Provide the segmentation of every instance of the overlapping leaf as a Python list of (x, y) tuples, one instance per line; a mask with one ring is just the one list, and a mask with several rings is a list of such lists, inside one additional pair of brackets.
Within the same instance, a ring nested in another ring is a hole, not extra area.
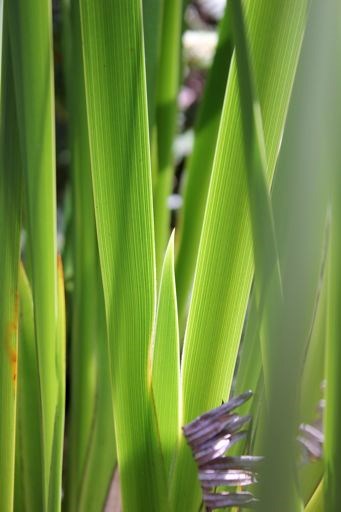
[(96, 4), (88, 0), (81, 0), (80, 4), (88, 125), (97, 232), (108, 330), (115, 427), (123, 504), (127, 510), (166, 510), (165, 476), (162, 461), (151, 394), (150, 346), (155, 306), (155, 267), (150, 158), (148, 139), (147, 105), (143, 45), (143, 29), (141, 3), (137, 0), (120, 0), (109, 3)]
[(54, 102), (52, 42), (52, 3), (38, 0), (23, 3), (13, 0), (6, 2), (9, 18), (11, 50), (12, 54), (21, 152), (25, 179), (25, 201), (27, 212), (28, 253), (30, 265), (29, 274), (32, 281), (32, 292), (33, 296), (41, 398), (41, 418), (39, 422), (43, 444), (44, 508), (48, 508), (50, 492), (59, 492), (53, 486), (58, 486), (60, 478), (54, 482), (50, 482), (54, 433), (58, 395), (58, 379), (56, 373), (57, 284), (56, 243), (55, 143), (54, 124)]
[[(182, 362), (183, 402), (183, 422), (187, 422), (202, 412), (221, 402), (229, 393), (252, 277), (252, 258), (250, 234), (247, 211), (247, 190), (240, 113), (240, 102), (236, 78), (235, 62), (233, 62), (230, 72), (219, 132), (198, 257), (192, 298), (186, 332)], [(252, 2), (248, 4), (246, 20), (263, 118), (265, 141), (268, 158), (268, 180), (272, 177), (277, 156), (305, 25), (307, 2), (294, 0), (289, 2)], [(189, 510), (198, 499), (187, 493), (185, 488), (195, 486), (195, 468), (186, 446), (182, 442), (177, 464), (176, 478), (172, 492), (172, 502), (178, 510)], [(291, 12), (297, 13), (294, 20)]]
[[(2, 298), (0, 312), (0, 405), (1, 412), (0, 427), (0, 509), (6, 512), (12, 512), (13, 506), (15, 439), (16, 402), (17, 388), (17, 365), (18, 355), (17, 348), (19, 303), (18, 302), (18, 279), (21, 215), (22, 173), (18, 134), (18, 126), (14, 93), (12, 60), (9, 47), (8, 28), (6, 25), (3, 34), (3, 49), (1, 76), (2, 80), (0, 102), (1, 107), (0, 126), (0, 278)], [(5, 20), (7, 24), (7, 13), (5, 9)]]
[(161, 278), (157, 313), (153, 360), (153, 373), (152, 382), (161, 443), (167, 474), (169, 475), (181, 431), (179, 422), (180, 416), (180, 359), (178, 321), (174, 268), (174, 232), (169, 242), (164, 261)]

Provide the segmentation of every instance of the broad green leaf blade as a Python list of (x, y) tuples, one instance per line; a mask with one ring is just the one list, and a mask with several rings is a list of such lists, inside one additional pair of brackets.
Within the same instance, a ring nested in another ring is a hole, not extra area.
[(123, 505), (126, 510), (166, 510), (165, 477), (157, 431), (151, 391), (150, 347), (155, 305), (155, 267), (150, 158), (149, 149), (141, 3), (137, 0), (119, 0), (111, 3), (95, 4), (89, 0), (81, 0), (80, 5), (89, 137), (97, 232), (104, 293), (111, 365), (114, 416)]
[(10, 28), (10, 40), (13, 62), (15, 89), (17, 101), (20, 142), (25, 180), (26, 201), (28, 214), (27, 223), (29, 255), (31, 267), (36, 337), (37, 342), (41, 400), (43, 443), (44, 507), (48, 511), (48, 494), (50, 486), (50, 472), (52, 464), (52, 451), (58, 390), (58, 384), (56, 376), (55, 357), (57, 310), (56, 235), (55, 159), (54, 111), (53, 88), (52, 22), (51, 3), (39, 0), (23, 3), (18, 0), (6, 0), (9, 14)]
[(19, 453), (16, 462), (18, 466), (16, 470), (16, 487), (22, 488), (22, 503), (17, 501), (19, 496), (15, 495), (15, 510), (19, 512), (23, 511), (34, 512), (38, 510), (43, 510), (43, 495), (44, 483), (42, 469), (42, 445), (41, 430), (37, 424), (37, 420), (40, 416), (40, 400), (39, 377), (36, 342), (35, 338), (33, 304), (31, 288), (23, 266), (21, 264), (19, 278), (20, 321), (19, 327), (18, 399), (17, 412), (17, 436)]
[(172, 190), (172, 186), (174, 170), (173, 165), (173, 141), (176, 124), (177, 100), (179, 85), (180, 57), (180, 48), (182, 21), (182, 0), (164, 0), (160, 58), (157, 82), (156, 126), (157, 130), (157, 174), (156, 183), (153, 191), (154, 199), (155, 237), (157, 278), (161, 272), (164, 253), (170, 233), (170, 213), (167, 199)]
[(178, 322), (174, 268), (174, 231), (169, 242), (164, 261), (161, 278), (156, 321), (155, 343), (154, 347), (152, 385), (161, 444), (167, 474), (169, 475), (176, 447), (181, 431), (179, 421), (180, 417), (179, 413), (180, 383), (180, 358)]
[[(78, 2), (73, 2), (68, 16), (66, 8), (64, 22), (65, 38), (69, 43), (69, 66), (66, 71), (68, 91), (68, 99), (70, 114), (70, 143), (72, 155), (71, 169), (72, 173), (73, 230), (74, 288), (72, 300), (71, 383), (71, 402), (69, 424), (68, 463), (66, 493), (67, 508), (71, 511), (76, 509), (82, 501), (81, 494), (84, 478), (86, 459), (92, 435), (95, 410), (97, 371), (98, 307), (98, 296), (100, 288), (98, 253), (92, 188), (85, 94), (79, 6)], [(110, 379), (108, 385), (110, 391)], [(90, 490), (95, 486), (91, 485)]]
[(230, 3), (228, 2), (220, 27), (218, 44), (214, 59), (208, 75), (204, 93), (199, 109), (195, 130), (195, 135), (193, 152), (189, 160), (185, 176), (184, 193), (184, 205), (179, 214), (178, 229), (176, 236), (177, 255), (176, 260), (176, 276), (180, 327), (182, 327), (185, 316), (189, 291), (193, 281), (194, 272), (207, 197), (220, 120), (233, 47), (230, 11)]
[(111, 385), (103, 291), (99, 265), (91, 175), (91, 170), (84, 83), (83, 58), (82, 54), (79, 3), (73, 1), (71, 11), (69, 40), (72, 51), (68, 77), (72, 71), (77, 78), (68, 82), (70, 113), (70, 139), (72, 155), (72, 173), (74, 220), (73, 239), (74, 275), (71, 381), (71, 402), (69, 424), (69, 444), (66, 499), (68, 509), (89, 512), (103, 510), (116, 461), (112, 408)]
[[(250, 230), (247, 214), (247, 195), (245, 167), (235, 61), (232, 62), (219, 132), (200, 246), (182, 359), (183, 413), (182, 423), (186, 423), (199, 414), (221, 403), (229, 394), (252, 277), (252, 259)], [(263, 117), (264, 132), (268, 159), (268, 180), (272, 177), (280, 143), (293, 80), (305, 25), (307, 1), (301, 0), (267, 2), (263, 1), (249, 3), (246, 18), (255, 74)], [(196, 470), (190, 451), (182, 440), (176, 468), (174, 487), (172, 491), (172, 503), (176, 510), (192, 510), (199, 501), (199, 489), (196, 483)], [(192, 494), (187, 492), (188, 488), (195, 490)], [(291, 12), (296, 12), (294, 20)]]
[[(18, 130), (14, 92), (12, 63), (9, 46), (8, 30), (6, 25), (4, 32), (3, 51), (1, 75), (2, 79), (1, 87), (0, 148), (0, 274), (1, 291), (0, 326), (0, 408), (1, 412), (0, 427), (0, 510), (4, 512), (12, 512), (13, 508), (15, 450), (15, 433), (17, 382), (17, 363), (18, 355), (17, 348), (18, 326), (18, 277), (20, 232), (21, 218), (22, 170), (19, 147)], [(7, 22), (7, 13), (5, 7), (5, 25)]]

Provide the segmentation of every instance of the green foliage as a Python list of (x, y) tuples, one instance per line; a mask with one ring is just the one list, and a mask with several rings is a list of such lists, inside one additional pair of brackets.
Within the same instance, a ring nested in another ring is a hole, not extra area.
[(9, 45), (8, 30), (6, 26), (3, 31), (2, 62), (1, 75), (2, 79), (0, 103), (1, 107), (0, 126), (0, 160), (1, 164), (0, 181), (0, 280), (3, 297), (0, 310), (0, 406), (1, 410), (0, 431), (0, 509), (6, 512), (10, 512), (13, 507), (16, 411), (18, 349), (17, 351), (19, 305), (18, 300), (18, 284), (19, 250), (22, 196), (22, 173), (18, 135), (18, 124), (13, 82), (13, 68)]
[[(5, 1), (4, 21), (9, 28), (18, 117), (19, 136), (25, 187), (26, 226), (28, 235), (28, 249), (34, 306), (34, 317), (40, 385), (41, 418), (40, 425), (43, 446), (42, 455), (44, 482), (44, 508), (48, 509), (51, 495), (59, 493), (60, 474), (55, 480), (51, 482), (51, 472), (56, 473), (55, 461), (52, 465), (53, 448), (59, 427), (58, 410), (59, 377), (56, 369), (57, 337), (57, 288), (55, 154), (54, 102), (52, 55), (52, 23), (50, 2), (36, 1), (20, 5), (17, 1)], [(40, 23), (35, 23), (38, 16)]]
[[(197, 466), (183, 436), (182, 426), (234, 395), (251, 388), (256, 396), (241, 407), (240, 413), (254, 416), (247, 440), (233, 448), (233, 454), (265, 455), (254, 491), (264, 512), (338, 512), (340, 508), (340, 346), (340, 188), (338, 149), (341, 127), (340, 9), (338, 0), (229, 0), (218, 29), (201, 6), (179, 0), (117, 0), (105, 3), (88, 0), (62, 0), (59, 7), (50, 0), (5, 0), (1, 6), (0, 149), (0, 403), (0, 511), (59, 512), (116, 510), (121, 500), (123, 511), (198, 512), (201, 500)], [(182, 61), (182, 32), (195, 25), (218, 32), (217, 47), (207, 74)], [(297, 438), (300, 424), (315, 422), (317, 403), (326, 394), (325, 459), (303, 462)], [(179, 93), (184, 83), (190, 90), (193, 75), (206, 85), (193, 121), (191, 108), (183, 114)], [(175, 138), (190, 127), (195, 139), (189, 158), (174, 158)], [(183, 209), (171, 215), (167, 197), (181, 190)]]
[(97, 4), (87, 0), (80, 2), (85, 78), (85, 89), (88, 112), (90, 155), (100, 262), (103, 284), (110, 357), (114, 417), (123, 506), (128, 510), (158, 510), (166, 508), (165, 476), (152, 397), (150, 347), (154, 317), (156, 287), (150, 158), (149, 154), (147, 108), (143, 46), (142, 12), (138, 1), (127, 2), (123, 0), (110, 4)]
[(180, 424), (180, 358), (176, 291), (174, 269), (174, 234), (172, 234), (165, 256), (161, 278), (156, 321), (152, 376), (152, 383), (161, 444), (167, 474), (170, 474), (175, 448), (181, 435)]

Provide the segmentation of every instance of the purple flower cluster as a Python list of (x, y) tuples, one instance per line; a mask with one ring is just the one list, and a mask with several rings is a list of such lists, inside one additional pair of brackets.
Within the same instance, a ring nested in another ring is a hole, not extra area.
[[(249, 399), (252, 395), (252, 391), (247, 391), (239, 396), (204, 414), (182, 428), (187, 441), (191, 448), (198, 467), (199, 480), (201, 485), (204, 504), (207, 510), (237, 506), (251, 509), (257, 501), (252, 492), (235, 490), (231, 492), (224, 490), (225, 487), (235, 488), (247, 486), (257, 482), (257, 467), (263, 458), (256, 456), (229, 456), (225, 454), (230, 447), (240, 440), (246, 437), (248, 431), (242, 428), (250, 422), (251, 416), (240, 416), (233, 411)], [(223, 490), (216, 490), (222, 486)]]

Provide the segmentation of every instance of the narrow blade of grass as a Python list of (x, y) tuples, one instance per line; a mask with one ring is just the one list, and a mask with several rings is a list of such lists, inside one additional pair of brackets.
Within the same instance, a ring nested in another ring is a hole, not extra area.
[(96, 393), (96, 399), (93, 420), (86, 455), (84, 471), (79, 494), (79, 501), (78, 506), (80, 512), (96, 512), (104, 509), (114, 472), (116, 464), (116, 450), (114, 424), (112, 412), (111, 380), (109, 356), (105, 320), (103, 291), (101, 286), (101, 295), (98, 300), (97, 355), (97, 363), (98, 367)]
[(66, 351), (66, 330), (65, 307), (64, 275), (61, 257), (58, 254), (57, 265), (57, 308), (57, 318), (55, 348), (55, 359), (57, 394), (57, 404), (55, 414), (53, 440), (52, 459), (50, 483), (49, 496), (49, 510), (60, 510), (62, 501), (62, 474), (63, 464), (64, 442), (65, 407)]
[(153, 193), (154, 199), (155, 239), (157, 277), (161, 274), (161, 269), (170, 229), (170, 211), (168, 205), (168, 197), (171, 192), (174, 174), (172, 146), (176, 125), (177, 100), (179, 85), (180, 59), (180, 48), (182, 21), (182, 0), (164, 0), (160, 57), (157, 81), (156, 106), (157, 148), (157, 176)]
[(148, 139), (147, 105), (143, 45), (143, 35), (141, 1), (135, 0), (120, 0), (110, 3), (96, 4), (88, 0), (81, 0), (80, 5), (89, 137), (97, 232), (107, 321), (110, 357), (115, 428), (123, 505), (128, 510), (167, 510), (165, 476), (152, 401), (151, 388), (150, 346), (154, 317), (156, 284), (150, 158)]
[(18, 327), (18, 275), (21, 216), (22, 172), (18, 136), (18, 129), (14, 91), (12, 62), (10, 54), (7, 21), (7, 14), (5, 5), (5, 27), (3, 33), (3, 49), (1, 75), (2, 80), (0, 102), (1, 107), (0, 126), (0, 277), (2, 299), (0, 311), (0, 407), (1, 413), (0, 430), (0, 509), (4, 512), (11, 512), (13, 508), (15, 449), (16, 400), (17, 390), (17, 364), (18, 354), (17, 349)]
[(153, 371), (152, 382), (162, 450), (167, 474), (169, 475), (173, 458), (181, 430), (179, 422), (180, 372), (180, 357), (178, 323), (174, 267), (174, 232), (169, 242), (164, 261), (161, 278), (156, 321), (155, 344), (153, 358)]
[(19, 512), (23, 511), (34, 512), (38, 510), (43, 510), (43, 485), (41, 432), (32, 418), (40, 418), (40, 395), (36, 340), (35, 339), (33, 304), (31, 288), (23, 266), (21, 264), (19, 278), (20, 321), (19, 330), (18, 397), (17, 414), (17, 435), (19, 452), (16, 461), (16, 487), (21, 489), (23, 501), (19, 503), (17, 493), (15, 497), (15, 510)]
[(179, 214), (179, 227), (176, 234), (177, 255), (176, 260), (176, 276), (180, 326), (182, 327), (184, 321), (189, 291), (192, 284), (206, 202), (221, 115), (230, 63), (233, 51), (233, 47), (230, 14), (230, 3), (228, 2), (219, 30), (219, 39), (213, 62), (208, 75), (204, 93), (199, 109), (195, 130), (195, 139), (193, 151), (185, 171), (184, 198), (184, 204)]

